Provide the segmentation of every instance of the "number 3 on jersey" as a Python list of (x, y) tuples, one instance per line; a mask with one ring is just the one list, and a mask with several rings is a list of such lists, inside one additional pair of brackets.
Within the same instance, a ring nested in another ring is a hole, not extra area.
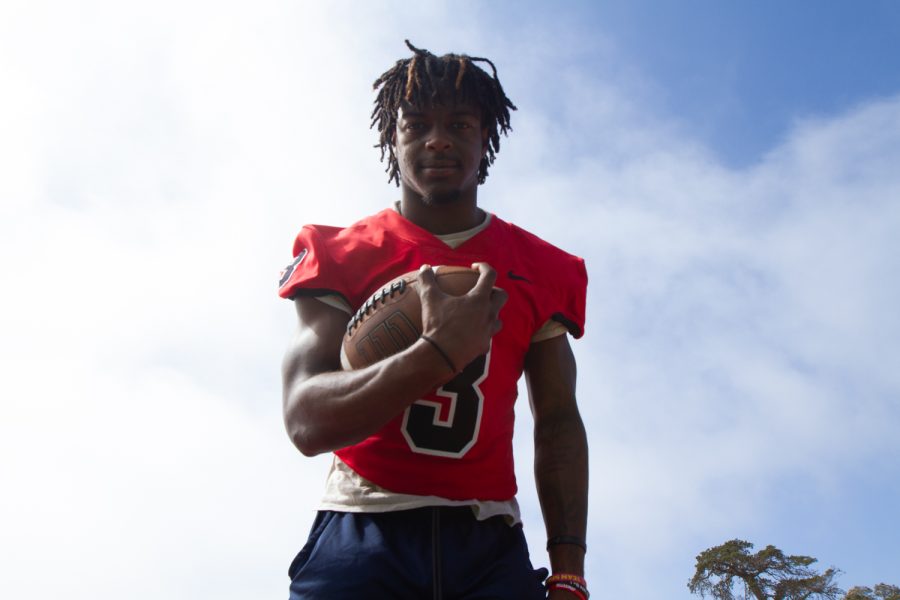
[(416, 401), (407, 408), (404, 414), (402, 432), (411, 450), (418, 453), (461, 459), (477, 440), (482, 416), (483, 394), (478, 386), (488, 375), (490, 351), (470, 363), (452, 380), (437, 390), (436, 395), (448, 399), (442, 402), (422, 399)]

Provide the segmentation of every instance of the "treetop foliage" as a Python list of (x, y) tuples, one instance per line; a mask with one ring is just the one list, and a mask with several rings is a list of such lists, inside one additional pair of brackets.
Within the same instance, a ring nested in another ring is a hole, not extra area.
[[(844, 596), (833, 580), (840, 572), (832, 567), (820, 573), (809, 566), (818, 561), (812, 557), (797, 555), (786, 555), (776, 547), (769, 545), (755, 554), (751, 553), (754, 544), (741, 540), (735, 539), (706, 550), (697, 556), (696, 571), (688, 586), (691, 592), (704, 598), (708, 595), (716, 600), (900, 600), (900, 587), (883, 583), (878, 584), (872, 588), (861, 586), (853, 587)], [(734, 595), (733, 589), (736, 583), (745, 593), (739, 597)]]
[(772, 544), (753, 554), (753, 544), (742, 540), (735, 539), (704, 551), (697, 558), (695, 574), (688, 584), (689, 590), (704, 597), (708, 595), (716, 600), (739, 600), (732, 590), (736, 583), (743, 584), (744, 591), (743, 600), (840, 600), (841, 590), (833, 581), (839, 572), (832, 567), (820, 573), (810, 567), (817, 559), (808, 556), (796, 555), (786, 555)]
[(900, 600), (900, 587), (881, 583), (875, 586), (874, 589), (867, 587), (859, 586), (851, 588), (843, 600)]

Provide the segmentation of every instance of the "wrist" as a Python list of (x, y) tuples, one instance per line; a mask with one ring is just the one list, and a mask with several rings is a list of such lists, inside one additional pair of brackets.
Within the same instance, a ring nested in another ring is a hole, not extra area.
[(585, 552), (580, 546), (568, 544), (553, 545), (548, 547), (548, 553), (553, 573), (569, 573), (581, 576), (584, 576), (584, 560)]
[(432, 343), (421, 337), (406, 350), (410, 354), (404, 361), (404, 365), (416, 365), (424, 376), (429, 380), (431, 389), (442, 385), (452, 379), (457, 374), (451, 370), (446, 358), (441, 355)]
[(448, 354), (441, 345), (430, 336), (421, 333), (420, 339), (425, 340), (440, 356), (446, 364), (454, 376), (459, 373), (459, 369), (453, 359)]
[(575, 546), (581, 549), (583, 553), (586, 553), (587, 549), (585, 540), (582, 537), (570, 535), (557, 535), (559, 536), (554, 536), (548, 539), (546, 547), (549, 552), (554, 546), (569, 545)]

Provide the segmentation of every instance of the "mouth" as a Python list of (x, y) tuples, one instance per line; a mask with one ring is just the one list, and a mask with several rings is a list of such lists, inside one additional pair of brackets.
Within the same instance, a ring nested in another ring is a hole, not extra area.
[(423, 162), (420, 166), (422, 173), (428, 177), (441, 178), (451, 176), (459, 170), (460, 166), (458, 161), (446, 159), (436, 159)]
[(426, 169), (455, 169), (459, 167), (458, 161), (452, 160), (432, 160), (421, 163), (421, 168)]

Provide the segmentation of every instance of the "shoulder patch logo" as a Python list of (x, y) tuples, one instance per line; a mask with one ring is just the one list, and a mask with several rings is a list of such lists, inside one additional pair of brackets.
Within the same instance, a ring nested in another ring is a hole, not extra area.
[(287, 283), (297, 266), (301, 263), (308, 253), (308, 250), (304, 248), (294, 259), (291, 263), (282, 270), (279, 275), (279, 288), (283, 287)]

